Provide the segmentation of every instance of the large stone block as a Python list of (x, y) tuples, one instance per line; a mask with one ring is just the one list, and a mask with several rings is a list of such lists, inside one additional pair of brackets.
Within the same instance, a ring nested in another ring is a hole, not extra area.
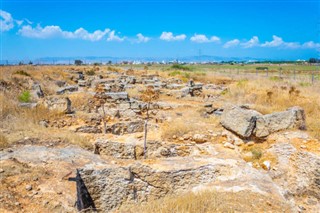
[(227, 129), (244, 138), (247, 138), (251, 136), (253, 131), (255, 127), (256, 121), (259, 116), (262, 116), (259, 112), (252, 110), (242, 108), (238, 106), (230, 106), (225, 108), (222, 114), (221, 119), (221, 124)]

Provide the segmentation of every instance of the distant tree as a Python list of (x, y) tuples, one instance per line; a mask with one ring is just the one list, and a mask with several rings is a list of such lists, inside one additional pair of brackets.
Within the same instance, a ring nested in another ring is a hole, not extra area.
[(28, 64), (30, 65), (33, 65), (33, 62), (31, 61), (30, 60)]
[(83, 61), (81, 60), (75, 60), (74, 63), (75, 65), (79, 66), (83, 64)]
[(144, 158), (146, 158), (147, 150), (147, 132), (148, 132), (147, 128), (148, 124), (148, 120), (150, 119), (150, 107), (151, 105), (154, 101), (159, 99), (159, 92), (154, 90), (155, 89), (151, 86), (148, 86), (146, 90), (142, 92), (141, 97), (140, 95), (141, 100), (147, 104), (147, 106), (142, 110), (145, 114), (144, 135)]
[(25, 64), (21, 61), (19, 63), (20, 66)]
[(97, 66), (101, 66), (102, 64), (103, 63), (96, 62), (92, 65)]
[(316, 62), (320, 61), (315, 58), (310, 58), (309, 61), (309, 63), (318, 63)]
[(112, 61), (110, 60), (106, 63), (109, 65), (113, 64), (112, 63)]

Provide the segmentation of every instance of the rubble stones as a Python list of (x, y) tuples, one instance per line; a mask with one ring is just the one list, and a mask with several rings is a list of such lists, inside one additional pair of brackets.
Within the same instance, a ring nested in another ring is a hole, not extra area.
[(38, 85), (37, 83), (33, 85), (32, 88), (32, 93), (33, 97), (37, 99), (38, 98), (43, 98), (44, 96), (44, 92), (43, 92), (41, 87), (39, 83)]
[(102, 133), (101, 129), (97, 126), (82, 126), (77, 128), (76, 129), (75, 131), (77, 132), (88, 133)]
[(58, 90), (57, 90), (56, 94), (58, 95), (65, 94), (67, 92), (73, 92), (78, 91), (78, 86), (66, 86), (68, 87), (64, 87)]

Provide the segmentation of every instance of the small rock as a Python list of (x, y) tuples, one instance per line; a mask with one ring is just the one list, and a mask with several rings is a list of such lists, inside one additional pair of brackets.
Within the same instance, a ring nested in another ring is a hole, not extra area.
[(30, 185), (28, 185), (24, 188), (28, 191), (32, 190), (32, 186)]
[(309, 205), (317, 205), (318, 201), (317, 203), (317, 199), (313, 198), (308, 198), (307, 202), (305, 202)]
[(175, 135), (172, 136), (173, 139), (177, 139), (177, 136)]
[(202, 143), (207, 142), (207, 139), (205, 135), (200, 134), (196, 134), (193, 136), (193, 140), (197, 143)]
[(300, 148), (305, 149), (308, 147), (304, 145), (301, 145)]
[(177, 140), (182, 141), (185, 139), (183, 137), (178, 137), (180, 138)]
[(252, 152), (246, 152), (243, 156), (243, 158), (247, 161), (251, 160), (253, 157), (253, 156)]
[(241, 140), (235, 140), (234, 145), (239, 146), (243, 145), (245, 143)]
[(187, 140), (191, 137), (189, 135), (183, 135), (184, 140)]
[(226, 142), (224, 145), (224, 147), (232, 149), (235, 149), (235, 146), (229, 142)]
[(245, 144), (248, 146), (252, 146), (256, 143), (252, 141), (251, 141)]
[(263, 166), (261, 167), (265, 170), (270, 170), (271, 169), (271, 165), (270, 161), (264, 161), (261, 166)]
[(2, 169), (0, 169), (0, 173), (3, 173), (5, 171)]
[(19, 202), (15, 202), (15, 206), (19, 206), (21, 204)]

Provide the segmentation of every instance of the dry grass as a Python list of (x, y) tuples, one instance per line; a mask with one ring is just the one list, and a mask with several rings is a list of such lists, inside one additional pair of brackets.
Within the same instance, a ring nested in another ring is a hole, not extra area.
[(299, 106), (305, 110), (307, 123), (308, 132), (312, 134), (316, 138), (320, 139), (320, 90), (319, 85), (307, 86), (307, 87), (282, 81), (278, 82), (271, 81), (267, 79), (260, 80), (241, 80), (231, 85), (229, 91), (224, 95), (225, 100), (230, 100), (238, 104), (251, 104), (258, 111), (264, 114), (285, 110), (290, 107)]
[(5, 148), (9, 146), (9, 143), (7, 137), (1, 133), (0, 134), (0, 149), (1, 149)]
[(158, 200), (151, 201), (147, 203), (122, 207), (119, 212), (124, 212), (131, 213), (135, 212), (146, 213), (152, 212), (163, 213), (198, 213), (221, 212), (290, 212), (289, 206), (286, 204), (275, 199), (270, 196), (266, 197), (258, 194), (246, 191), (236, 193), (230, 192), (203, 191), (198, 193), (187, 193), (179, 196), (175, 195), (167, 196)]
[(141, 95), (141, 92), (145, 90), (145, 87), (141, 86), (138, 86), (133, 88), (127, 89), (126, 90), (126, 91), (128, 94), (130, 98), (134, 98), (139, 100)]
[(168, 121), (163, 124), (161, 128), (161, 137), (164, 139), (172, 139), (173, 137), (174, 136), (181, 137), (186, 134), (193, 134), (200, 133), (204, 132), (208, 130), (212, 130), (218, 126), (219, 126), (219, 118), (215, 117), (216, 116), (204, 117), (202, 116), (200, 111), (195, 109), (193, 110), (183, 109), (179, 108), (181, 109), (176, 110), (183, 114), (180, 116), (175, 115), (172, 119), (171, 121)]

